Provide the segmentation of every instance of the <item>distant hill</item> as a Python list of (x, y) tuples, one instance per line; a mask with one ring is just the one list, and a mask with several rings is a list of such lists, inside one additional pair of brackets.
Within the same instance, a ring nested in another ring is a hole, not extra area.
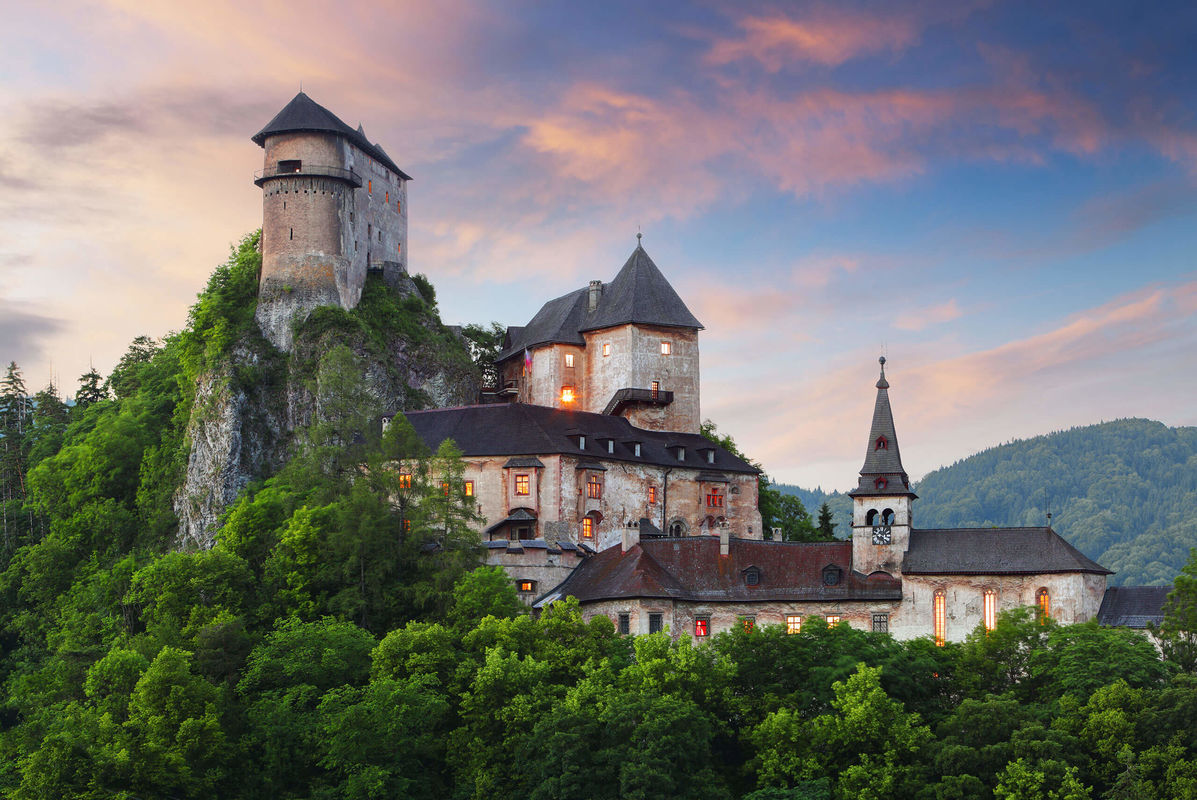
[[(993, 447), (924, 476), (914, 487), (920, 498), (914, 505), (915, 527), (1043, 525), (1050, 504), (1053, 528), (1087, 555), (1117, 573), (1110, 579), (1113, 584), (1170, 584), (1188, 559), (1190, 547), (1197, 546), (1197, 427), (1172, 428), (1151, 420), (1125, 419), (1045, 435)], [(847, 495), (778, 484), (780, 491), (798, 496), (813, 515), (825, 500), (835, 512), (838, 536), (849, 534), (851, 502)]]

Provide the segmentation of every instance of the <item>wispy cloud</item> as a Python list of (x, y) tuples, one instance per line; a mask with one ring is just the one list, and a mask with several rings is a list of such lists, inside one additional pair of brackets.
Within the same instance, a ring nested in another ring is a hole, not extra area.
[(893, 323), (897, 329), (907, 331), (921, 331), (929, 327), (960, 318), (962, 313), (958, 306), (957, 301), (953, 298), (947, 302), (910, 311), (899, 315)]

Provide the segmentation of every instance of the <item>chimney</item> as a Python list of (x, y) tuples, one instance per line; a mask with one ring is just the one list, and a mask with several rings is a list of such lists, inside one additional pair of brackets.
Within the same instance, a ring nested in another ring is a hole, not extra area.
[(626, 553), (633, 547), (639, 544), (640, 536), (637, 522), (629, 521), (623, 530), (622, 539), (622, 552)]
[(782, 528), (776, 526), (772, 528), (772, 539), (776, 541), (780, 541), (783, 539), (782, 532)]
[(602, 281), (598, 280), (593, 280), (589, 282), (589, 301), (588, 310), (591, 312), (595, 311), (599, 302), (603, 289)]
[(726, 527), (721, 527), (719, 532), (720, 550), (720, 556), (729, 556), (730, 540), (730, 528)]

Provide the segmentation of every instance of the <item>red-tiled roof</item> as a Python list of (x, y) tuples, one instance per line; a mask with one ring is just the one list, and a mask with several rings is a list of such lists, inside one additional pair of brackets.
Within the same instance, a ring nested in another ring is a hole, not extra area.
[[(727, 556), (721, 556), (718, 536), (693, 537), (643, 540), (625, 553), (618, 547), (610, 548), (583, 562), (564, 583), (545, 596), (546, 601), (571, 594), (583, 602), (618, 598), (655, 597), (704, 602), (886, 600), (901, 600), (900, 581), (882, 573), (867, 577), (851, 570), (851, 542), (795, 543), (732, 538)], [(825, 585), (822, 572), (829, 566), (840, 569), (839, 581), (834, 585)], [(747, 570), (754, 567), (760, 572), (759, 584), (749, 586), (744, 578)]]

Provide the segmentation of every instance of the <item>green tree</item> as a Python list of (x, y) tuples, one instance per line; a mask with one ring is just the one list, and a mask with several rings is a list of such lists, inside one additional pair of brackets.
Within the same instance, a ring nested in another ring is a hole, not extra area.
[(1169, 593), (1164, 608), (1164, 618), (1156, 633), (1160, 641), (1162, 651), (1166, 659), (1184, 671), (1192, 673), (1197, 672), (1197, 548), (1192, 548), (1187, 562), (1175, 579), (1173, 591)]
[(462, 576), (454, 587), (452, 604), (448, 614), (448, 622), (463, 632), (473, 629), (481, 619), (490, 616), (501, 618), (511, 618), (527, 612), (527, 608), (518, 598), (511, 579), (502, 567), (494, 566), (478, 567)]
[(827, 541), (832, 541), (835, 537), (835, 531), (836, 525), (833, 521), (833, 513), (828, 503), (824, 501), (818, 510), (817, 528), (823, 539)]
[(468, 343), (471, 359), (482, 377), (482, 387), (498, 388), (499, 376), (495, 361), (502, 350), (506, 335), (505, 328), (497, 322), (492, 322), (488, 325), (468, 324), (462, 329), (462, 333)]
[(76, 407), (84, 408), (108, 398), (107, 392), (104, 386), (103, 376), (92, 365), (87, 372), (79, 377), (79, 388), (75, 396)]

